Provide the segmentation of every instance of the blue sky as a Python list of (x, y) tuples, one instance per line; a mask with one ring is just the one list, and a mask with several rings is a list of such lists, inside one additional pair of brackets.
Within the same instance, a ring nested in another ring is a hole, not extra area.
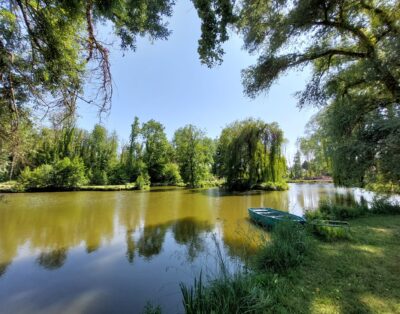
[[(243, 42), (238, 36), (232, 33), (229, 42), (224, 44), (225, 53), (223, 64), (210, 69), (200, 63), (197, 52), (197, 42), (200, 36), (200, 22), (191, 1), (179, 1), (175, 7), (173, 18), (169, 20), (172, 33), (167, 41), (157, 41), (152, 43), (147, 39), (139, 39), (136, 52), (130, 51), (123, 52), (118, 49), (118, 41), (109, 32), (102, 30), (101, 34), (107, 42), (115, 42), (114, 47), (111, 51), (112, 71), (114, 86), (113, 104), (110, 114), (101, 121), (110, 130), (116, 130), (122, 143), (128, 139), (131, 125), (135, 115), (143, 122), (154, 119), (164, 124), (167, 136), (171, 139), (176, 129), (190, 123), (204, 129), (211, 138), (217, 137), (224, 126), (236, 120), (251, 117), (261, 118), (267, 122), (278, 122), (288, 140), (287, 157), (292, 158), (295, 148), (295, 140), (303, 134), (304, 126), (315, 111), (311, 108), (299, 110), (296, 106), (295, 92), (303, 89), (309, 76), (308, 71), (289, 73), (274, 84), (268, 93), (260, 96), (253, 100), (244, 96), (241, 81), (241, 70), (256, 62), (256, 56), (252, 56), (242, 49)], [(78, 122), (82, 128), (91, 129), (98, 120), (96, 108), (81, 103), (79, 110), (80, 118)]]

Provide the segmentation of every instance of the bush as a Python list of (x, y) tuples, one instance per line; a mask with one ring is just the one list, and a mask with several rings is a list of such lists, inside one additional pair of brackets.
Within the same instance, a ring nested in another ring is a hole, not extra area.
[(94, 169), (90, 178), (90, 183), (94, 185), (107, 185), (108, 183), (108, 176), (106, 170)]
[(263, 182), (265, 183), (258, 184), (253, 187), (253, 189), (259, 189), (267, 191), (283, 191), (288, 190), (288, 184), (285, 182)]
[(67, 157), (63, 159), (56, 162), (53, 167), (53, 173), (51, 185), (56, 188), (70, 189), (85, 184), (86, 182), (84, 165), (82, 160), (78, 158), (75, 158), (71, 160)]
[(115, 185), (125, 184), (129, 183), (129, 177), (126, 171), (126, 168), (124, 164), (120, 163), (119, 163), (111, 169), (108, 179), (109, 183)]
[(321, 201), (319, 205), (319, 210), (323, 219), (345, 220), (359, 217), (367, 213), (368, 213), (368, 209), (367, 205), (363, 202), (359, 203), (355, 203), (352, 205), (343, 205), (334, 203), (331, 201)]
[(85, 183), (86, 179), (84, 173), (84, 167), (83, 162), (79, 159), (75, 157), (72, 161), (67, 157), (52, 165), (44, 164), (31, 171), (29, 167), (25, 168), (21, 173), (18, 181), (19, 189), (28, 191), (35, 190), (60, 189), (71, 189)]
[(143, 172), (145, 173), (140, 174), (137, 178), (135, 182), (137, 188), (141, 190), (148, 189), (150, 186), (150, 177), (147, 172)]
[(18, 184), (21, 190), (34, 190), (45, 189), (51, 187), (53, 174), (54, 171), (52, 165), (44, 164), (31, 171), (29, 167), (27, 167), (22, 171), (18, 180)]
[(169, 185), (178, 185), (182, 183), (182, 179), (179, 170), (179, 166), (175, 163), (168, 163), (164, 166), (162, 175), (164, 183), (168, 184)]
[(303, 226), (297, 223), (291, 222), (281, 222), (274, 227), (271, 234), (271, 241), (267, 242), (260, 250), (257, 254), (255, 261), (257, 270), (269, 270), (280, 273), (286, 271), (291, 268), (299, 265), (310, 251), (311, 242)]
[(324, 241), (331, 242), (339, 240), (347, 240), (351, 238), (350, 231), (351, 230), (347, 227), (334, 227), (326, 226), (310, 225), (309, 230), (320, 239)]
[(371, 212), (375, 213), (376, 214), (400, 214), (400, 206), (399, 202), (391, 201), (386, 197), (375, 197), (372, 202), (371, 205)]

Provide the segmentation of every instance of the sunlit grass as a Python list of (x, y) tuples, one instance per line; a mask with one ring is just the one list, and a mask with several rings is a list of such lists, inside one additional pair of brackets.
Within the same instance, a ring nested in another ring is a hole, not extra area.
[[(332, 242), (323, 242), (316, 238), (312, 239), (313, 245), (313, 254), (305, 257), (301, 263), (288, 267), (285, 273), (276, 272), (273, 268), (262, 270), (255, 270), (245, 273), (234, 274), (228, 277), (219, 278), (207, 283), (196, 281), (197, 286), (191, 290), (187, 287), (186, 294), (192, 292), (190, 305), (196, 304), (187, 313), (195, 313), (197, 309), (203, 309), (203, 312), (213, 310), (217, 313), (226, 313), (239, 310), (248, 313), (400, 313), (400, 270), (398, 266), (400, 261), (400, 216), (369, 216), (352, 220), (352, 238), (346, 241)], [(199, 284), (201, 284), (201, 295), (196, 295)], [(221, 300), (226, 303), (220, 305)]]

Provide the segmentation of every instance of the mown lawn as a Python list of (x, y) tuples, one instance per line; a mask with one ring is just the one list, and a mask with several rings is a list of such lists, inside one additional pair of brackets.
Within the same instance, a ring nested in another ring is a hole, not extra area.
[[(239, 313), (394, 313), (400, 313), (400, 215), (385, 216), (374, 215), (367, 217), (351, 220), (351, 234), (349, 240), (339, 240), (335, 242), (324, 242), (313, 237), (310, 246), (310, 252), (299, 266), (291, 268), (287, 271), (279, 273), (266, 270), (259, 270), (218, 278), (201, 289), (197, 287), (194, 291), (194, 300), (188, 299), (187, 313), (211, 312), (222, 313), (234, 312)], [(283, 244), (282, 239), (278, 239), (278, 244)], [(229, 305), (224, 308), (225, 303)], [(225, 300), (221, 303), (221, 298)]]
[(400, 313), (400, 216), (374, 216), (352, 220), (351, 240), (342, 242), (328, 243), (317, 241), (315, 252), (303, 265), (289, 274), (287, 278), (287, 283), (291, 282), (292, 290), (287, 292), (286, 301), (282, 300), (290, 311), (308, 313)]

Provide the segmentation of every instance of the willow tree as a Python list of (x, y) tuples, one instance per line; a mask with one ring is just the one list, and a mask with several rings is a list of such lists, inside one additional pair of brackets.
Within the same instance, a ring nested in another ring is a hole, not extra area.
[(216, 162), (217, 164), (217, 173), (226, 178), (228, 186), (233, 189), (247, 189), (251, 188), (255, 185), (268, 182), (277, 183), (282, 181), (286, 173), (286, 163), (281, 151), (282, 145), (284, 140), (282, 131), (276, 123), (268, 124), (260, 120), (250, 119), (241, 121), (237, 121), (224, 128), (218, 141)]
[[(245, 45), (248, 50), (261, 52), (257, 64), (250, 67), (243, 72), (243, 79), (246, 93), (253, 97), (266, 90), (283, 74), (289, 70), (300, 69), (307, 65), (311, 65), (312, 75), (304, 91), (298, 93), (300, 106), (311, 104), (319, 106), (327, 106), (324, 120), (322, 126), (330, 142), (333, 166), (333, 175), (336, 183), (348, 185), (365, 185), (367, 177), (375, 177), (379, 175), (378, 167), (384, 172), (386, 180), (399, 184), (400, 173), (393, 158), (398, 155), (398, 137), (400, 93), (400, 65), (399, 61), (400, 49), (400, 2), (367, 0), (354, 1), (332, 0), (315, 0), (283, 1), (279, 0), (261, 1), (243, 0), (241, 8), (240, 28), (244, 35)], [(386, 170), (387, 166), (392, 167), (392, 175)]]

